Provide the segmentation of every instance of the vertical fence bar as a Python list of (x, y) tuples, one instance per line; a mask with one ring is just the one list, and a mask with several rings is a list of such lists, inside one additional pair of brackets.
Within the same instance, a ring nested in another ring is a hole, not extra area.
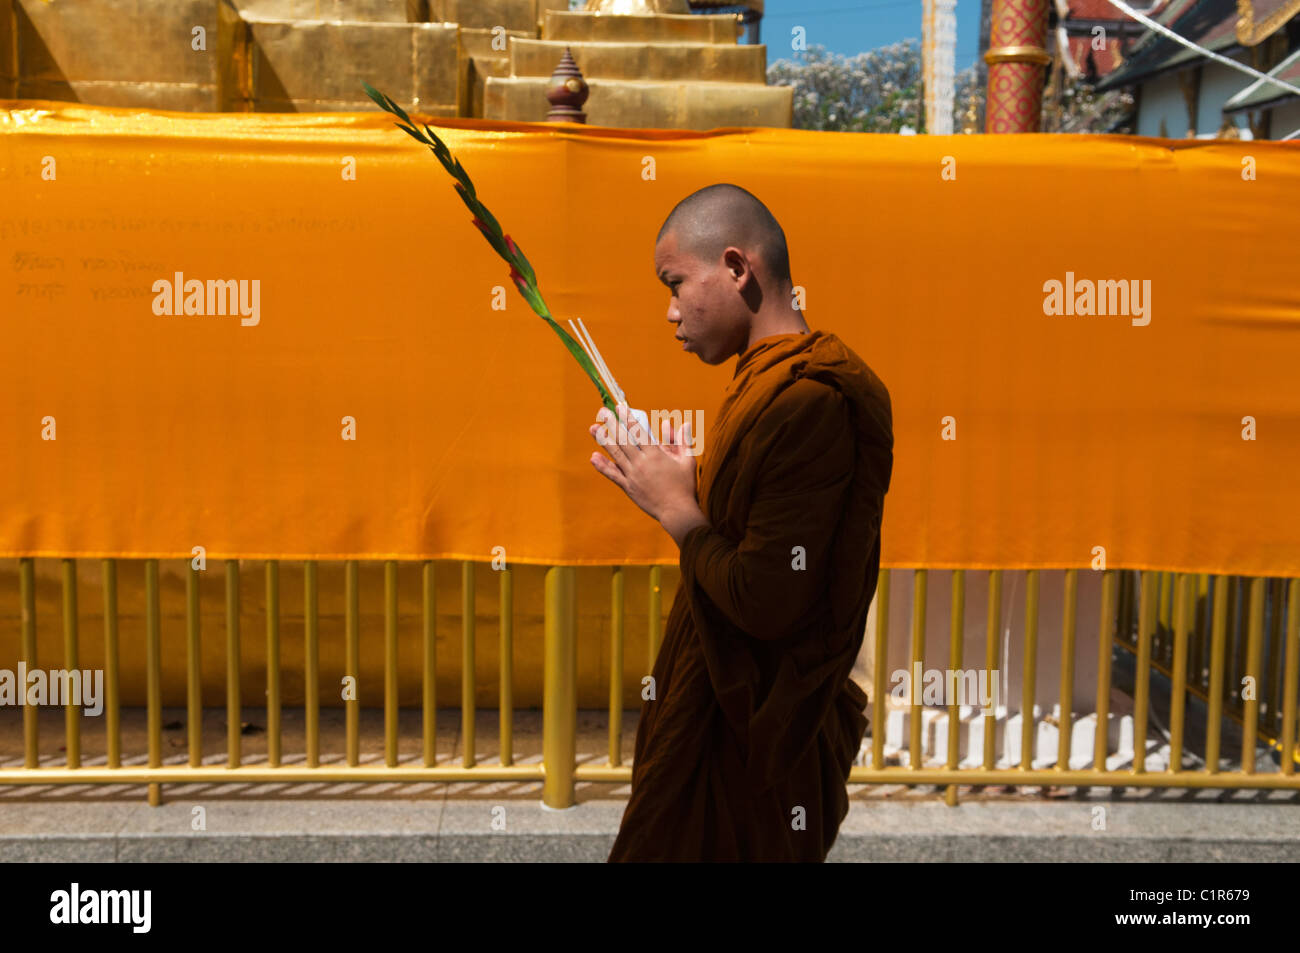
[[(987, 609), (986, 658), (986, 668), (992, 679), (999, 670), (1001, 617), (1002, 570), (990, 570)], [(983, 715), (983, 770), (992, 770), (994, 766), (997, 713), (995, 709), (994, 713)], [(1004, 699), (1004, 712), (1009, 710), (1005, 705)]]
[(230, 559), (225, 561), (226, 575), (227, 659), (226, 694), (228, 767), (235, 768), (241, 764), (241, 714), (240, 707), (241, 697), (240, 674), (240, 610), (239, 587), (240, 583), (239, 564), (238, 559)]
[(503, 568), (500, 572), (500, 691), (499, 709), (501, 765), (513, 765), (512, 737), (513, 719), (513, 582), (510, 568)]
[(319, 723), (320, 713), (318, 581), (318, 568), (315, 560), (307, 560), (304, 567), (304, 665), (306, 761), (308, 767), (319, 767), (320, 741)]
[(423, 652), (423, 727), (423, 765), (429, 767), (436, 765), (436, 591), (435, 562), (426, 559), (423, 563), (422, 577), (423, 597), (423, 625), (422, 630)]
[(1065, 573), (1065, 598), (1058, 698), (1059, 704), (1059, 751), (1057, 770), (1069, 770), (1072, 742), (1072, 706), (1077, 618), (1077, 584), (1078, 570), (1069, 568)]
[(266, 573), (267, 677), (267, 724), (268, 766), (277, 768), (281, 763), (281, 694), (279, 604), (279, 562), (269, 558), (266, 562)]
[(1223, 684), (1225, 656), (1226, 626), (1229, 606), (1227, 594), (1230, 587), (1231, 577), (1216, 575), (1214, 579), (1213, 615), (1210, 672), (1207, 690), (1208, 705), (1206, 749), (1206, 773), (1217, 773), (1219, 769), (1220, 739), (1223, 702)]
[(1192, 578), (1190, 574), (1183, 573), (1176, 576), (1174, 615), (1174, 654), (1172, 666), (1173, 674), (1170, 719), (1170, 755), (1169, 772), (1181, 772), (1184, 731), (1184, 722), (1187, 681), (1186, 665), (1188, 652), (1189, 626), (1192, 610), (1188, 600), (1192, 592)]
[(191, 560), (186, 566), (186, 680), (188, 762), (191, 767), (199, 767), (202, 762), (202, 715), (199, 580), (198, 571)]
[(1229, 605), (1229, 637), (1232, 650), (1232, 668), (1227, 693), (1231, 708), (1242, 714), (1240, 687), (1246, 664), (1246, 642), (1244, 629), (1240, 617), (1245, 604), (1244, 577), (1233, 575)]
[(385, 563), (385, 599), (384, 616), (385, 620), (384, 671), (384, 741), (385, 763), (386, 767), (395, 767), (397, 763), (398, 719), (397, 692), (398, 656), (397, 609), (397, 561), (388, 559)]
[(1156, 571), (1143, 569), (1141, 576), (1139, 608), (1140, 612), (1134, 696), (1134, 756), (1133, 773), (1142, 773), (1145, 769), (1146, 740), (1147, 736), (1152, 638), (1157, 621), (1158, 605), (1158, 581)]
[(624, 621), (624, 602), (625, 572), (623, 566), (614, 566), (611, 578), (611, 618), (609, 724), (609, 765), (621, 766), (621, 739), (623, 708)]
[(916, 770), (921, 767), (922, 715), (922, 685), (916, 685), (918, 668), (923, 672), (923, 661), (926, 631), (926, 609), (928, 585), (928, 571), (922, 568), (914, 570), (914, 592), (912, 620), (910, 664), (907, 681), (910, 688), (909, 731), (909, 769)]
[(1243, 722), (1241, 760), (1241, 770), (1243, 774), (1253, 774), (1255, 770), (1255, 753), (1258, 731), (1261, 679), (1260, 675), (1265, 587), (1266, 580), (1261, 576), (1250, 577), (1248, 634), (1244, 676), (1242, 680), (1249, 679), (1251, 690), (1249, 699), (1238, 689), (1239, 694), (1243, 694)]
[[(160, 617), (158, 573), (158, 559), (146, 559), (145, 564), (146, 613), (146, 680), (147, 704), (148, 768), (157, 768), (161, 766), (161, 696)], [(161, 802), (161, 784), (151, 782), (148, 786), (148, 803), (152, 806), (159, 806)]]
[(1022, 691), (1022, 734), (1021, 769), (1027, 771), (1032, 769), (1034, 749), (1035, 720), (1033, 712), (1036, 694), (1039, 581), (1038, 570), (1026, 570), (1026, 582), (1025, 652)]
[[(66, 558), (62, 560), (63, 580), (64, 668), (69, 674), (68, 680), (64, 682), (65, 689), (69, 689), (74, 678), (80, 683), (78, 632), (77, 576), (75, 559)], [(80, 764), (80, 698), (69, 691), (65, 700), (65, 743), (66, 763), (68, 768), (78, 768)]]
[(103, 559), (104, 581), (105, 677), (105, 696), (107, 767), (112, 768), (120, 767), (121, 748), (120, 710), (119, 649), (117, 609), (117, 588), (116, 559)]
[(345, 694), (345, 714), (346, 758), (348, 766), (356, 766), (359, 762), (360, 661), (359, 638), (359, 573), (358, 560), (348, 560), (345, 565), (345, 633), (346, 675), (351, 681), (351, 691)]
[(1289, 583), (1287, 627), (1287, 644), (1282, 707), (1281, 752), (1281, 773), (1290, 777), (1295, 771), (1295, 749), (1297, 718), (1297, 691), (1300, 680), (1300, 578), (1293, 578)]
[(648, 638), (649, 666), (648, 671), (652, 673), (662, 639), (661, 609), (662, 567), (655, 565), (650, 567), (649, 576), (648, 611)]
[(884, 765), (883, 748), (885, 733), (885, 693), (889, 622), (890, 588), (890, 569), (879, 569), (877, 587), (875, 597), (877, 605), (875, 636), (873, 651), (871, 736), (872, 740), (872, 768), (879, 771)]
[[(27, 670), (37, 669), (36, 611), (35, 606), (34, 559), (30, 557), (20, 558), (21, 646), (21, 660)], [(39, 706), (24, 705), (22, 714), (24, 742), (24, 767), (36, 769), (39, 765)], [(27, 685), (19, 685), (18, 690), (26, 693)]]
[(563, 809), (574, 805), (574, 777), (576, 762), (576, 731), (577, 709), (576, 681), (577, 671), (575, 598), (575, 571), (571, 566), (549, 568), (545, 577), (544, 642), (545, 658), (543, 712), (543, 762), (544, 766), (543, 805), (553, 809)]
[(1172, 626), (1171, 621), (1172, 593), (1172, 572), (1160, 572), (1158, 576), (1159, 583), (1158, 622), (1153, 637), (1153, 657), (1165, 662), (1168, 658), (1168, 652), (1171, 644)]
[(1194, 619), (1193, 636), (1191, 642), (1190, 683), (1203, 689), (1205, 684), (1204, 667), (1204, 650), (1208, 640), (1208, 574), (1198, 574), (1195, 578), (1196, 582), (1192, 596), (1194, 604)]
[[(952, 572), (952, 597), (949, 660), (948, 668), (957, 673), (956, 678), (962, 680), (963, 653), (964, 603), (965, 599), (964, 570), (957, 569)], [(955, 683), (950, 681), (945, 687), (952, 692), (949, 702), (947, 728), (947, 769), (955, 772), (958, 763), (960, 731), (962, 727)], [(958, 802), (958, 786), (954, 783), (947, 785), (945, 800), (948, 806), (956, 806)], [(976, 686), (976, 698), (978, 699), (978, 680)]]
[(1133, 570), (1119, 570), (1118, 585), (1119, 590), (1118, 597), (1118, 627), (1117, 636), (1124, 644), (1134, 644), (1131, 622), (1132, 604)]
[(1276, 738), (1280, 730), (1279, 710), (1281, 702), (1281, 688), (1282, 638), (1283, 634), (1282, 615), (1284, 587), (1282, 578), (1268, 579), (1267, 605), (1268, 609), (1268, 656), (1264, 690), (1260, 694), (1266, 698), (1266, 723), (1268, 733)]
[(1109, 707), (1113, 642), (1118, 626), (1118, 603), (1116, 591), (1122, 581), (1122, 574), (1114, 570), (1103, 570), (1098, 657), (1098, 667), (1096, 705), (1096, 728), (1094, 746), (1094, 770), (1105, 771), (1109, 745)]
[(476, 764), (475, 725), (476, 710), (475, 705), (476, 635), (475, 626), (476, 616), (475, 565), (466, 559), (462, 564), (462, 687), (461, 697), (462, 719), (463, 767), (472, 767)]

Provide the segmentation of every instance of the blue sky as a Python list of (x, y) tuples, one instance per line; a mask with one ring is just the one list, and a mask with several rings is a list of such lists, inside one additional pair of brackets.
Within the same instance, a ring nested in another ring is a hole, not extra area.
[[(766, 0), (764, 17), (761, 23), (761, 40), (768, 46), (768, 64), (790, 56), (791, 29), (798, 24), (806, 28), (808, 46), (820, 44), (832, 52), (850, 55), (911, 38), (920, 43), (922, 0)], [(979, 0), (958, 0), (956, 8), (957, 28), (955, 68), (960, 71), (972, 65), (977, 56), (980, 6)]]

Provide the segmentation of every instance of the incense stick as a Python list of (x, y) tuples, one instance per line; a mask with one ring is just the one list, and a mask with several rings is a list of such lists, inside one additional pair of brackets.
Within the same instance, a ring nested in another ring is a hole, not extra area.
[(594, 355), (595, 359), (604, 370), (612, 386), (611, 390), (617, 394), (618, 398), (621, 402), (625, 402), (625, 398), (623, 393), (617, 382), (596, 345), (593, 338), (587, 330), (581, 318), (578, 318), (578, 326), (586, 337)]
[(608, 371), (597, 358), (586, 337), (574, 323), (573, 319), (569, 319), (569, 324), (578, 342), (592, 363), (605, 386), (614, 396), (616, 400), (621, 400), (614, 386), (612, 386)]

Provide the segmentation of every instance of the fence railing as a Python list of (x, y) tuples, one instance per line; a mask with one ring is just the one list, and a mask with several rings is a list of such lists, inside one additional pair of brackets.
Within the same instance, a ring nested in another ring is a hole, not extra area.
[[(0, 765), (0, 784), (147, 784), (149, 804), (161, 804), (161, 785), (178, 783), (542, 781), (544, 804), (557, 809), (573, 805), (576, 782), (630, 782), (631, 767), (622, 763), (626, 568), (612, 566), (610, 598), (609, 748), (605, 763), (579, 763), (577, 748), (577, 656), (576, 569), (557, 566), (546, 571), (544, 596), (543, 747), (541, 763), (516, 764), (513, 753), (514, 673), (514, 595), (512, 570), (495, 570), (499, 576), (500, 734), (497, 763), (478, 763), (475, 738), (476, 564), (461, 562), (461, 763), (437, 757), (435, 562), (421, 562), (422, 752), (405, 763), (398, 758), (398, 562), (384, 561), (383, 764), (361, 764), (359, 675), (362, 643), (357, 561), (344, 562), (345, 684), (345, 757), (341, 764), (322, 762), (318, 562), (303, 562), (305, 760), (287, 764), (283, 757), (280, 639), (280, 561), (266, 560), (266, 759), (247, 763), (241, 755), (240, 560), (225, 561), (226, 764), (203, 764), (199, 571), (186, 564), (186, 694), (188, 764), (164, 764), (162, 752), (162, 640), (157, 559), (143, 559), (147, 764), (123, 764), (117, 559), (102, 560), (106, 756), (103, 764), (83, 764), (81, 704), (66, 703), (63, 766), (41, 765), (37, 706), (23, 707), (23, 766)], [(1056, 766), (1034, 768), (1034, 693), (1038, 675), (1039, 571), (1028, 571), (1022, 653), (1019, 765), (997, 767), (992, 727), (983, 731), (982, 763), (960, 767), (958, 731), (948, 730), (946, 760), (926, 765), (922, 756), (921, 702), (912, 700), (907, 765), (885, 763), (884, 730), (891, 570), (881, 570), (875, 615), (870, 722), (870, 763), (852, 767), (848, 783), (941, 785), (948, 804), (956, 804), (959, 785), (1300, 789), (1296, 766), (1297, 673), (1300, 668), (1300, 581), (1116, 570), (1103, 570), (1097, 651), (1096, 729), (1092, 768), (1071, 770), (1071, 699), (1075, 678), (1078, 570), (1066, 570), (1060, 658), (1060, 747)], [(1136, 656), (1132, 713), (1136, 741), (1131, 768), (1107, 769), (1112, 650), (1116, 645)], [(1147, 771), (1145, 755), (1153, 671), (1170, 682), (1170, 759), (1166, 770)], [(30, 672), (38, 667), (34, 559), (19, 559), (20, 662)], [(76, 559), (62, 563), (63, 668), (76, 671), (82, 639), (78, 618)], [(1186, 703), (1192, 697), (1207, 705), (1204, 770), (1184, 769)], [(914, 570), (909, 663), (925, 665), (928, 570)], [(989, 570), (984, 672), (998, 670), (1003, 570)], [(961, 668), (965, 625), (965, 570), (952, 570), (948, 667)], [(661, 568), (649, 567), (648, 662), (660, 646)], [(1242, 726), (1236, 770), (1222, 770), (1221, 729), (1225, 718)], [(1255, 743), (1262, 739), (1279, 753), (1277, 772), (1256, 771)], [(954, 701), (946, 711), (951, 726), (973, 715)]]

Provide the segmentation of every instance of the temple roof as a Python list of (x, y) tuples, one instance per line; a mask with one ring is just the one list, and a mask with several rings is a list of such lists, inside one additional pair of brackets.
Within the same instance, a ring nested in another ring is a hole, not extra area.
[[(1240, 45), (1235, 30), (1238, 13), (1236, 0), (1170, 0), (1167, 6), (1152, 18), (1181, 36), (1211, 51), (1220, 53)], [(1132, 48), (1125, 64), (1100, 81), (1097, 86), (1098, 91), (1129, 84), (1178, 66), (1202, 59), (1201, 55), (1152, 30), (1148, 31)], [(1254, 0), (1255, 17), (1260, 20), (1286, 4), (1288, 0)]]
[[(1267, 106), (1298, 95), (1259, 79), (1229, 99), (1223, 107), (1224, 113), (1230, 113)], [(1286, 81), (1295, 86), (1300, 86), (1300, 48), (1269, 71), (1267, 75)]]

